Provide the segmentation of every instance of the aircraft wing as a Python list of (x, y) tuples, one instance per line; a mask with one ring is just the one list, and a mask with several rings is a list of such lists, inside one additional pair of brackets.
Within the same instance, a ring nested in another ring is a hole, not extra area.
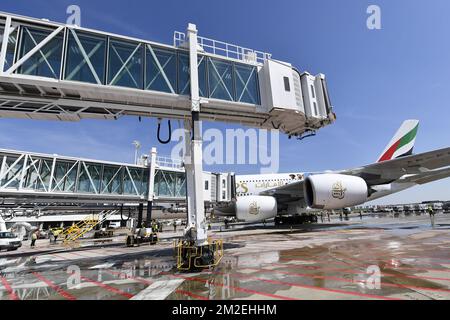
[(276, 198), (278, 203), (285, 203), (300, 200), (304, 198), (304, 194), (303, 189), (304, 180), (301, 180), (282, 186), (264, 191), (260, 194), (263, 195), (272, 196)]
[(398, 182), (410, 182), (418, 184), (423, 184), (428, 183), (433, 181), (450, 177), (450, 167), (445, 167), (447, 168), (433, 170), (418, 174), (408, 176), (401, 178), (402, 179)]
[(444, 173), (444, 178), (447, 171), (441, 171), (450, 165), (450, 147), (438, 150), (432, 151), (414, 155), (411, 155), (372, 164), (358, 168), (335, 172), (338, 173), (359, 176), (365, 180), (369, 186), (388, 183), (398, 179), (406, 175), (417, 175), (416, 178), (423, 177), (429, 179), (435, 175), (435, 178), (426, 182), (438, 180), (438, 175)]
[[(395, 181), (402, 183), (411, 183), (422, 184), (445, 178), (450, 176), (450, 147), (442, 149), (415, 155), (406, 156), (372, 164), (358, 168), (331, 172), (335, 173), (358, 176), (364, 179), (369, 186), (385, 184)], [(278, 203), (285, 203), (302, 200), (304, 197), (303, 188), (304, 180), (300, 180), (283, 186), (267, 190), (260, 194), (276, 197)]]

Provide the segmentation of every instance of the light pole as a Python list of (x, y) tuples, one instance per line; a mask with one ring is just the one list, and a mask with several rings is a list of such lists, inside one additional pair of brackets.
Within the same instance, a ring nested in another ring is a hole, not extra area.
[(134, 163), (137, 164), (138, 158), (138, 152), (141, 147), (141, 143), (139, 141), (135, 140), (131, 143), (135, 146), (135, 152)]

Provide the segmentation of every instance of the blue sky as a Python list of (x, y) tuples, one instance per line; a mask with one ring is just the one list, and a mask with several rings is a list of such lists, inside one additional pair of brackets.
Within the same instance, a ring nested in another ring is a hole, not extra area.
[[(450, 146), (450, 108), (446, 105), (450, 98), (450, 21), (448, 17), (450, 2), (445, 0), (425, 1), (376, 0), (318, 1), (169, 1), (100, 1), (2, 0), (0, 10), (63, 22), (67, 19), (66, 8), (71, 4), (80, 5), (82, 13), (82, 26), (171, 44), (174, 30), (184, 31), (188, 22), (196, 23), (200, 35), (272, 53), (274, 58), (292, 63), (301, 70), (326, 74), (330, 93), (337, 117), (336, 123), (320, 131), (317, 136), (302, 141), (290, 140), (281, 135), (280, 156), (280, 171), (315, 171), (353, 167), (373, 162), (404, 119), (415, 118), (421, 121), (415, 153)], [(162, 146), (157, 143), (155, 120), (146, 119), (139, 123), (137, 118), (128, 117), (113, 121), (84, 120), (76, 123), (4, 119), (0, 120), (0, 148), (7, 148), (118, 161), (133, 161), (133, 149), (131, 142), (136, 139), (142, 141), (144, 151), (156, 145), (162, 154), (169, 154), (170, 146)], [(450, 199), (450, 178), (379, 200), (376, 203), (409, 202), (436, 199)], [(367, 8), (371, 3), (381, 7), (382, 30), (370, 30), (366, 29)], [(219, 166), (205, 169), (218, 171), (229, 170), (239, 173), (259, 172), (258, 168), (250, 166)], [(224, 124), (208, 123), (204, 127), (227, 128)]]

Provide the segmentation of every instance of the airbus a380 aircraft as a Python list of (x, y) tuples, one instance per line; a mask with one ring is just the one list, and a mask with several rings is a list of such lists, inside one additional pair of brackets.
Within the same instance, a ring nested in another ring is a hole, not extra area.
[(236, 176), (236, 200), (229, 204), (215, 209), (213, 214), (227, 216), (235, 216), (238, 220), (250, 222), (266, 220), (274, 217), (281, 213), (290, 215), (304, 212), (306, 208), (325, 210), (341, 209), (357, 205), (419, 185), (445, 178), (450, 176), (450, 148), (442, 149), (415, 155), (412, 154), (419, 123), (419, 120), (407, 120), (401, 126), (375, 163), (352, 169), (336, 171), (328, 171), (320, 173), (301, 173)]

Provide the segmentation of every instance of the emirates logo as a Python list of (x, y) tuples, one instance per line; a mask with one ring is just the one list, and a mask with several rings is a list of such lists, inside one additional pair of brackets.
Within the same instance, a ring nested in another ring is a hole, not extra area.
[(250, 203), (249, 208), (249, 214), (256, 215), (258, 215), (260, 212), (260, 208), (257, 203), (258, 202), (254, 201)]
[(346, 189), (343, 185), (341, 181), (338, 181), (332, 185), (332, 197), (340, 200), (344, 199), (345, 195)]

